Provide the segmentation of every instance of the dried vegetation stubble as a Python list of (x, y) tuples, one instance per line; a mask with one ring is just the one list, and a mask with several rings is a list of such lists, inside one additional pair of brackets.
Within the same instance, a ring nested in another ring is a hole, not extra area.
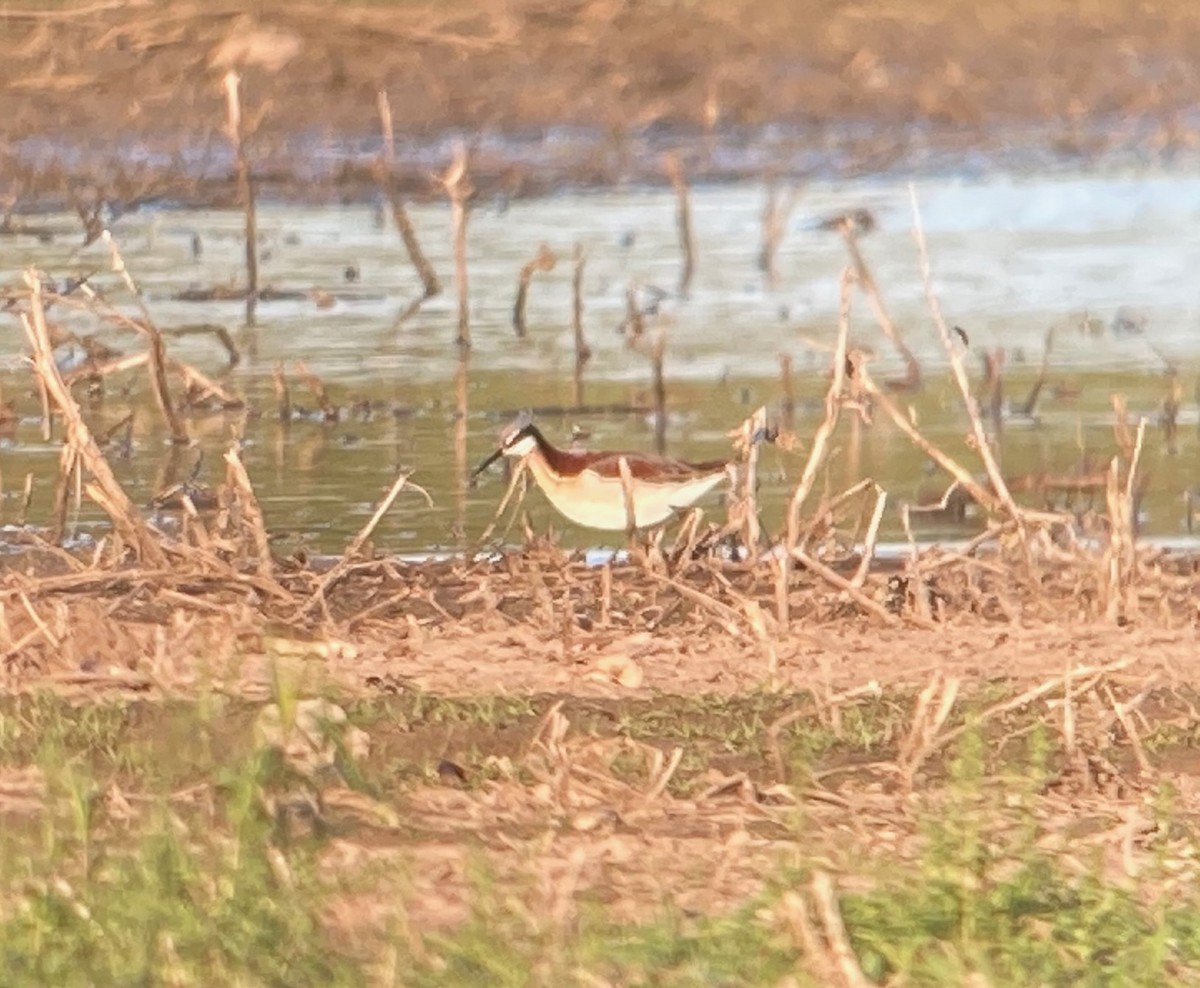
[[(680, 983), (929, 983), (1042, 983), (1101, 968), (1115, 984), (1185, 983), (1200, 963), (1194, 885), (1195, 560), (1136, 542), (1136, 498), (1145, 424), (1129, 431), (1103, 477), (1105, 507), (1081, 517), (1018, 504), (997, 464), (956, 335), (942, 322), (914, 209), (927, 295), (981, 463), (966, 465), (930, 441), (896, 399), (923, 377), (893, 325), (847, 220), (839, 221), (850, 253), (822, 420), (807, 443), (783, 534), (763, 533), (756, 506), (758, 438), (771, 432), (762, 409), (732, 432), (740, 478), (721, 524), (686, 520), (674, 537), (631, 534), (630, 554), (593, 567), (528, 532), (524, 548), (470, 547), (447, 561), (406, 564), (375, 554), (369, 542), (382, 515), (419, 486), (400, 473), (368, 523), (332, 566), (276, 556), (234, 435), (218, 491), (185, 482), (169, 492), (180, 526), (162, 530), (129, 501), (58, 363), (47, 308), (70, 302), (113, 322), (113, 308), (85, 284), (59, 295), (33, 270), (7, 300), (26, 332), (47, 435), (63, 437), (59, 505), (87, 496), (111, 519), (111, 531), (86, 559), (40, 536), (0, 581), (0, 635), (7, 699), (0, 713), (0, 813), (21, 824), (5, 830), (13, 909), (0, 912), (0, 936), (13, 969), (33, 983), (108, 983), (149, 978), (198, 985), (216, 969), (227, 983), (356, 983), (446, 982), (626, 984), (667, 970)], [(886, 492), (868, 479), (838, 493), (818, 487), (838, 437), (884, 415), (986, 512), (987, 529), (962, 552), (919, 548), (887, 567), (873, 553)], [(100, 230), (140, 318), (115, 318), (147, 347), (144, 367), (170, 434), (186, 438), (191, 388), (204, 377), (173, 360), (107, 230)], [(849, 317), (856, 289), (907, 364), (904, 379), (876, 382), (866, 353), (849, 346)], [(465, 490), (469, 309), (459, 308), (456, 461)], [(465, 267), (467, 156), (462, 153), (442, 180), (457, 215), (456, 258)], [(627, 339), (641, 347), (654, 334), (631, 294)], [(684, 284), (689, 266), (686, 182), (678, 171)], [(663, 337), (647, 350), (661, 392)], [(156, 941), (145, 946), (146, 910), (161, 918)], [(280, 370), (280, 407), (291, 402)]]

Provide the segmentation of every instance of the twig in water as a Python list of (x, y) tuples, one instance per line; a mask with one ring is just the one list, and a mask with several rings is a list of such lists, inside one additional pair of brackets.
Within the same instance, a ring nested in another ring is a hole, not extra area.
[(304, 361), (296, 360), (295, 366), (297, 373), (304, 378), (318, 405), (326, 422), (336, 422), (340, 417), (340, 410), (329, 398), (319, 377), (309, 369)]
[(793, 376), (793, 361), (791, 355), (782, 352), (779, 356), (782, 397), (780, 408), (781, 417), (784, 429), (789, 432), (794, 431), (795, 415), (795, 398)]
[(245, 149), (239, 88), (241, 75), (231, 69), (224, 77), (223, 84), (226, 100), (226, 135), (234, 149), (236, 178), (239, 194), (245, 213), (245, 254), (247, 277), (246, 308), (246, 321), (249, 326), (254, 324), (259, 291), (256, 205), (249, 161)]
[(680, 296), (687, 297), (695, 269), (695, 245), (691, 221), (690, 192), (677, 154), (671, 152), (664, 156), (663, 164), (665, 172), (675, 192), (677, 200), (677, 221), (679, 237), (683, 258), (678, 290)]
[(654, 406), (655, 449), (659, 456), (665, 455), (667, 446), (666, 435), (667, 421), (666, 398), (666, 390), (663, 363), (666, 346), (666, 327), (660, 325), (649, 354), (652, 376), (652, 391)]
[(547, 273), (553, 270), (557, 262), (557, 255), (544, 243), (539, 246), (536, 255), (521, 267), (518, 278), (518, 287), (513, 309), (513, 326), (516, 334), (520, 339), (527, 335), (526, 310), (529, 285), (535, 272)]
[(779, 196), (776, 182), (768, 182), (762, 220), (762, 242), (758, 262), (759, 268), (763, 273), (768, 288), (773, 288), (777, 282), (776, 259), (777, 252), (786, 231), (788, 222), (798, 198), (797, 190), (791, 186), (782, 197)]
[(441, 293), (441, 285), (436, 273), (421, 248), (404, 202), (395, 183), (395, 148), (392, 113), (386, 90), (380, 90), (377, 95), (377, 104), (382, 130), (381, 156), (376, 166), (378, 183), (389, 201), (394, 221), (404, 243), (409, 259), (422, 283), (423, 294), (411, 302), (396, 320), (398, 325), (418, 311), (423, 302)]
[(1047, 377), (1049, 366), (1049, 361), (1054, 339), (1054, 326), (1047, 329), (1044, 337), (1042, 357), (1038, 374), (1028, 394), (1023, 402), (1014, 409), (1019, 415), (1030, 417), (1034, 415), (1038, 401), (1043, 390)]
[(277, 403), (279, 421), (286, 423), (291, 422), (292, 407), (289, 387), (287, 383), (283, 362), (277, 360), (273, 372), (273, 385)]
[(584, 401), (583, 370), (593, 354), (585, 341), (583, 319), (583, 280), (586, 257), (581, 243), (576, 243), (574, 247), (573, 260), (574, 265), (572, 281), (572, 323), (575, 351), (573, 382), (573, 403), (577, 409), (583, 407)]
[(474, 191), (468, 172), (468, 159), (465, 146), (460, 143), (456, 146), (453, 161), (439, 180), (443, 187), (451, 206), (452, 239), (455, 262), (455, 277), (458, 300), (458, 328), (456, 342), (461, 349), (468, 350), (471, 345), (467, 253), (467, 237), (468, 203)]

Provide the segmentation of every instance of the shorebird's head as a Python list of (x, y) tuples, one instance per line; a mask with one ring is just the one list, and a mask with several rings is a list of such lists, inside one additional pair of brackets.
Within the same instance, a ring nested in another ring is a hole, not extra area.
[(522, 459), (532, 453), (538, 444), (539, 435), (528, 413), (522, 413), (515, 421), (511, 423), (500, 433), (498, 446), (487, 458), (478, 465), (472, 473), (472, 481), (502, 456)]

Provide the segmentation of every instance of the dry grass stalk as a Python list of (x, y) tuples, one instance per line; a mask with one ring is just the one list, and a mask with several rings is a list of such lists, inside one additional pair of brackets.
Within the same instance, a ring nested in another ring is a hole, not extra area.
[(904, 379), (896, 383), (895, 390), (919, 390), (922, 378), (920, 364), (905, 343), (887, 311), (877, 284), (865, 260), (857, 241), (856, 223), (846, 220), (837, 226), (850, 255), (856, 281), (866, 297), (879, 326), (905, 362), (906, 372)]
[(932, 274), (915, 187), (910, 183), (910, 198), (914, 221), (914, 236), (918, 249), (921, 271), (927, 302), (970, 420), (976, 447), (983, 462), (993, 490), (1000, 503), (1017, 525), (1027, 566), (1032, 570), (1033, 562), (1024, 525), (1024, 515), (1017, 506), (1006, 484), (988, 438), (977, 404), (972, 394), (969, 380), (960, 349), (956, 346), (942, 315), (939, 302), (933, 286)]
[(203, 323), (177, 326), (162, 330), (163, 335), (168, 335), (176, 338), (185, 336), (210, 335), (216, 338), (226, 352), (228, 360), (228, 366), (232, 368), (238, 365), (241, 360), (241, 354), (229, 330), (224, 325)]
[[(226, 408), (240, 407), (242, 402), (214, 380), (188, 363), (166, 356), (161, 337), (167, 335), (188, 335), (188, 326), (182, 332), (173, 329), (164, 331), (157, 328), (145, 307), (138, 289), (125, 268), (124, 262), (107, 230), (102, 233), (114, 254), (114, 269), (122, 273), (142, 312), (142, 320), (132, 319), (86, 285), (80, 289), (94, 309), (117, 326), (133, 331), (150, 341), (152, 347), (147, 351), (101, 362), (91, 358), (82, 366), (64, 375), (66, 383), (72, 386), (80, 380), (95, 381), (116, 373), (135, 369), (147, 364), (151, 364), (151, 382), (159, 405), (175, 412), (170, 402), (165, 377), (158, 369), (169, 370), (181, 378), (187, 390), (201, 392), (194, 400), (202, 400), (210, 396), (216, 397)], [(168, 418), (173, 435), (175, 430)]]
[(61, 545), (65, 535), (67, 512), (70, 501), (71, 490), (79, 480), (78, 457), (75, 448), (68, 443), (62, 447), (59, 463), (59, 478), (56, 487), (54, 509), (53, 513), (54, 519), (50, 535), (50, 542), (54, 545)]
[(878, 533), (886, 506), (887, 498), (887, 492), (875, 483), (876, 495), (876, 501), (864, 541), (862, 558), (851, 583), (855, 588), (861, 588), (864, 584), (873, 561), (878, 537)]
[(34, 478), (32, 472), (27, 472), (25, 476), (22, 496), (16, 522), (18, 527), (24, 528), (26, 524), (28, 511), (32, 501)]
[(905, 789), (911, 790), (916, 773), (933, 748), (935, 740), (952, 710), (960, 685), (960, 679), (956, 677), (945, 678), (940, 672), (935, 674), (928, 685), (919, 695), (910, 730), (901, 746), (896, 765)]
[(989, 513), (994, 513), (1000, 506), (999, 500), (989, 491), (976, 481), (970, 473), (947, 454), (928, 440), (916, 429), (911, 420), (873, 379), (865, 366), (860, 365), (855, 370), (865, 392), (870, 395), (902, 432), (919, 448), (947, 472)]
[(430, 507), (434, 505), (427, 491), (409, 481), (411, 473), (402, 473), (397, 477), (371, 517), (355, 536), (337, 563), (323, 575), (316, 588), (302, 607), (301, 612), (306, 613), (323, 600), (328, 591), (347, 573), (361, 550), (404, 488), (408, 486), (423, 496)]
[(1127, 400), (1125, 394), (1115, 393), (1111, 397), (1114, 414), (1113, 429), (1115, 442), (1122, 455), (1128, 460), (1132, 455), (1134, 446), (1134, 435), (1129, 425), (1128, 416)]
[(245, 149), (240, 91), (240, 75), (230, 69), (223, 78), (223, 86), (226, 100), (226, 135), (232, 146), (235, 157), (236, 180), (239, 194), (245, 213), (245, 255), (247, 278), (246, 303), (246, 321), (249, 326), (254, 324), (259, 291), (256, 205), (249, 160)]
[(1041, 698), (1075, 683), (1075, 695), (1085, 694), (1105, 677), (1125, 669), (1137, 662), (1137, 657), (1128, 657), (1099, 666), (1079, 666), (1074, 669), (1070, 678), (1056, 676), (1037, 685), (1012, 698), (997, 703), (987, 708), (974, 718), (971, 725), (963, 725), (942, 733), (931, 741), (925, 755), (926, 759), (954, 742), (973, 726), (978, 727), (990, 720), (1026, 706)]
[(632, 474), (626, 458), (621, 456), (618, 463), (626, 517), (626, 532), (631, 551), (635, 548), (637, 527)]
[(1168, 391), (1161, 404), (1160, 423), (1163, 431), (1164, 441), (1168, 455), (1177, 456), (1179, 451), (1178, 440), (1178, 418), (1181, 407), (1182, 395), (1182, 386), (1177, 372), (1171, 371)]
[(1138, 567), (1136, 536), (1137, 527), (1136, 508), (1137, 474), (1145, 437), (1146, 421), (1143, 417), (1139, 422), (1133, 444), (1126, 481), (1123, 490), (1120, 481), (1120, 464), (1118, 456), (1111, 460), (1106, 487), (1106, 499), (1109, 534), (1102, 560), (1105, 572), (1105, 612), (1107, 620), (1115, 622), (1129, 619), (1137, 605), (1136, 583)]
[(395, 183), (395, 143), (391, 108), (387, 92), (381, 89), (377, 95), (377, 104), (382, 130), (382, 142), (381, 157), (377, 165), (377, 179), (382, 190), (388, 199), (396, 227), (400, 234), (410, 261), (422, 283), (424, 293), (418, 298), (413, 300), (397, 319), (397, 325), (415, 314), (423, 303), (441, 292), (441, 285), (436, 273), (421, 248), (404, 202)]
[(230, 485), (238, 499), (243, 521), (249, 527), (258, 562), (258, 572), (267, 579), (274, 580), (274, 563), (270, 548), (269, 538), (263, 517), (248, 474), (240, 458), (236, 440), (224, 454)]
[(664, 156), (663, 163), (664, 170), (675, 192), (677, 201), (677, 222), (680, 245), (683, 256), (682, 266), (678, 287), (679, 296), (687, 297), (693, 278), (696, 264), (696, 251), (692, 227), (689, 189), (677, 154), (670, 152)]
[(460, 538), (466, 538), (466, 497), (469, 479), (467, 436), (469, 409), (469, 349), (463, 346), (458, 352), (455, 379), (454, 461), (455, 465), (457, 526)]
[(808, 913), (808, 907), (803, 897), (795, 891), (787, 891), (781, 896), (779, 906), (790, 930), (796, 945), (807, 961), (808, 973), (816, 978), (819, 985), (834, 985), (838, 974), (835, 962), (817, 934)]
[(166, 374), (167, 363), (162, 335), (155, 325), (145, 304), (141, 293), (129, 272), (117, 245), (110, 232), (106, 229), (100, 234), (110, 252), (113, 270), (121, 275), (128, 289), (135, 299), (142, 316), (141, 322), (133, 320), (132, 324), (149, 342), (149, 362), (152, 386), (157, 403), (171, 434), (171, 441), (177, 445), (187, 445), (190, 441), (185, 428), (170, 397)]
[(666, 328), (660, 327), (650, 354), (652, 377), (652, 393), (654, 405), (655, 449), (659, 455), (665, 455), (667, 450), (666, 430), (667, 424), (666, 391), (664, 371), (664, 358), (666, 346)]
[(1107, 683), (1101, 683), (1103, 694), (1130, 743), (1141, 774), (1148, 777), (1153, 774), (1153, 768), (1147, 756), (1139, 734), (1130, 715), (1130, 711), (1136, 704), (1124, 705), (1116, 699)]
[(1050, 327), (1046, 332), (1044, 338), (1042, 356), (1038, 374), (1028, 394), (1022, 403), (1014, 409), (1017, 414), (1026, 417), (1032, 417), (1035, 413), (1037, 404), (1046, 382), (1049, 368), (1049, 362), (1054, 340), (1054, 328)]
[(273, 385), (276, 398), (279, 420), (284, 423), (290, 423), (292, 414), (292, 407), (289, 387), (287, 383), (283, 362), (276, 361), (273, 372)]
[(768, 288), (774, 288), (777, 282), (776, 256), (786, 231), (788, 222), (798, 199), (798, 191), (791, 186), (781, 198), (776, 183), (772, 181), (767, 185), (765, 202), (762, 217), (762, 243), (758, 260), (758, 265), (764, 276)]
[(140, 560), (151, 565), (161, 564), (164, 558), (160, 545), (140, 517), (117, 481), (85, 422), (79, 407), (67, 388), (55, 363), (45, 320), (41, 280), (31, 269), (26, 275), (26, 283), (30, 290), (30, 311), (21, 315), (21, 320), (33, 352), (32, 361), (36, 375), (43, 383), (50, 398), (61, 414), (66, 428), (66, 440), (76, 451), (80, 463), (96, 481), (86, 488), (95, 501), (99, 492), (101, 507), (108, 512), (118, 535), (134, 550)]
[(637, 303), (637, 285), (632, 281), (626, 288), (626, 317), (620, 331), (625, 335), (626, 341), (630, 346), (636, 348), (645, 333), (645, 320), (644, 315)]
[(518, 338), (523, 338), (527, 335), (526, 312), (529, 286), (534, 274), (538, 272), (547, 273), (553, 270), (557, 263), (557, 255), (544, 242), (533, 257), (521, 267), (518, 278), (518, 286), (513, 309), (513, 327)]
[(575, 243), (573, 255), (572, 297), (572, 324), (575, 352), (573, 379), (573, 403), (576, 408), (582, 407), (584, 402), (583, 372), (592, 354), (584, 336), (583, 309), (583, 282), (586, 256), (581, 243)]
[[(808, 554), (804, 549), (799, 546), (791, 550), (791, 558), (800, 563), (823, 580), (843, 592), (862, 609), (876, 616), (889, 625), (897, 625), (901, 623), (899, 618), (867, 595), (849, 580)], [(933, 627), (932, 622), (921, 618), (911, 617), (911, 621), (921, 627)]]
[(795, 399), (793, 375), (793, 361), (790, 354), (782, 353), (779, 356), (782, 397), (780, 405), (780, 414), (784, 430), (790, 433), (794, 430), (795, 420)]
[(516, 517), (516, 512), (522, 503), (527, 492), (527, 486), (524, 482), (529, 474), (526, 459), (517, 460), (516, 465), (512, 472), (507, 488), (495, 512), (491, 521), (480, 537), (479, 542), (486, 543), (491, 537), (500, 519), (506, 511), (520, 484), (520, 492), (514, 510), (513, 520), (511, 520), (502, 537), (506, 537)]
[(863, 973), (851, 946), (840, 911), (832, 878), (824, 870), (816, 870), (811, 881), (811, 892), (818, 911), (828, 944), (845, 988), (872, 988), (872, 983)]
[(453, 249), (455, 261), (455, 277), (458, 301), (458, 325), (456, 343), (463, 350), (469, 349), (471, 344), (467, 252), (467, 237), (468, 203), (474, 191), (468, 172), (468, 158), (465, 146), (460, 143), (456, 146), (453, 161), (440, 179), (450, 205)]
[(757, 465), (762, 439), (767, 430), (767, 417), (765, 407), (760, 407), (735, 430), (730, 435), (741, 457), (742, 463), (736, 475), (736, 481), (729, 504), (726, 531), (739, 533), (750, 563), (757, 563), (761, 538), (757, 500)]
[(832, 377), (825, 401), (825, 416), (814, 435), (809, 455), (799, 482), (788, 505), (786, 547), (791, 553), (799, 548), (801, 532), (801, 509), (811, 491), (819, 469), (825, 458), (829, 442), (839, 420), (842, 394), (846, 377), (847, 354), (850, 314), (850, 289), (853, 277), (851, 271), (845, 270), (841, 278), (839, 314), (836, 343), (833, 356)]

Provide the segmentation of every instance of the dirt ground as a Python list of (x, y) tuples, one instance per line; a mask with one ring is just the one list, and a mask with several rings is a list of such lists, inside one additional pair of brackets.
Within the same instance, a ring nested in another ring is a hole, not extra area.
[[(769, 173), (798, 148), (817, 155), (809, 167), (846, 171), (873, 170), (936, 147), (975, 153), (1023, 148), (1085, 158), (1115, 147), (1145, 155), (1169, 155), (1196, 145), (1197, 131), (1189, 115), (1200, 87), (1200, 11), (1185, 2), (1150, 5), (1131, 0), (1095, 5), (1050, 5), (989, 0), (969, 5), (892, 0), (873, 4), (777, 0), (726, 3), (655, 0), (474, 0), (446, 5), (403, 2), (346, 4), (87, 2), (6, 5), (0, 15), (0, 170), (17, 200), (88, 177), (127, 196), (162, 191), (164, 174), (175, 173), (177, 195), (184, 174), (224, 145), (222, 76), (231, 68), (240, 70), (257, 171), (283, 188), (314, 181), (315, 153), (332, 140), (345, 149), (379, 134), (376, 93), (387, 91), (401, 144), (399, 165), (416, 191), (428, 187), (428, 164), (404, 159), (413, 142), (431, 148), (449, 133), (535, 139), (543, 127), (563, 127), (567, 136), (516, 162), (502, 150), (480, 151), (474, 168), (520, 193), (564, 180), (603, 183), (657, 168), (657, 154), (636, 161), (639, 141), (692, 150), (692, 174), (721, 174), (731, 167)], [(362, 177), (363, 167), (324, 148), (334, 170), (320, 179), (343, 188)], [(720, 147), (741, 149), (760, 139), (764, 157), (748, 166), (721, 164)], [(132, 155), (134, 146), (159, 149), (163, 156)], [(764, 126), (785, 125), (768, 140)]]

